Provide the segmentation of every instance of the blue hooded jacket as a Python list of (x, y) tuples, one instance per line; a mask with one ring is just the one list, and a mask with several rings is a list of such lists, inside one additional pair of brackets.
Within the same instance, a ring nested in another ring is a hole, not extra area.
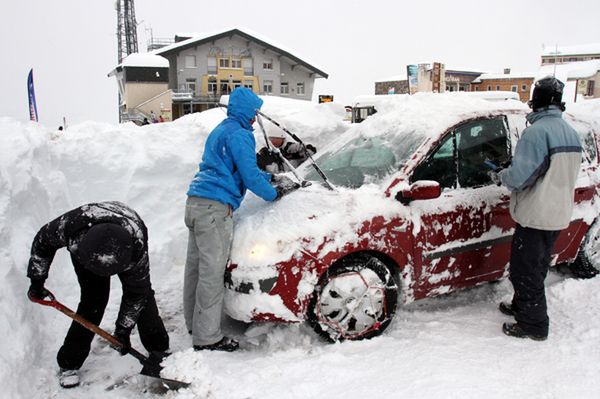
[(258, 168), (255, 153), (256, 145), (250, 122), (255, 116), (257, 111), (262, 106), (263, 101), (249, 89), (241, 87), (234, 90), (230, 96), (227, 112), (227, 118), (218, 125), (208, 136), (199, 169), (189, 187), (187, 195), (205, 198), (231, 205), (234, 210), (239, 207), (247, 188), (265, 200), (272, 201), (277, 197), (276, 191), (270, 183), (271, 174), (262, 171)]

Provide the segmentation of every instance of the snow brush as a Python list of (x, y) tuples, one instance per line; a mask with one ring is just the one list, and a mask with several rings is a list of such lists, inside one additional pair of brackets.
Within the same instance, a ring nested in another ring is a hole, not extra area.
[[(279, 123), (270, 117), (259, 110), (256, 110), (257, 114), (257, 121), (259, 120), (258, 116), (262, 116), (269, 121), (279, 128), (291, 137), (298, 143), (300, 144), (308, 156), (308, 158), (311, 162), (311, 164), (316, 171), (323, 180), (325, 187), (335, 192), (335, 188), (332, 186), (327, 177), (321, 169), (317, 164), (304, 143), (298, 136), (291, 132)], [(295, 175), (301, 183), (302, 187), (308, 186), (307, 182), (305, 183), (302, 178), (301, 180), (295, 172), (295, 168), (290, 165)], [(215, 102), (216, 106), (222, 109), (228, 106), (219, 102)], [(259, 125), (263, 131), (263, 134), (267, 135), (266, 134), (262, 125), (262, 121), (260, 121)], [(285, 160), (285, 159), (280, 153), (281, 158)], [(269, 146), (268, 142), (266, 146)]]
[(333, 187), (324, 173), (321, 169), (317, 164), (311, 154), (306, 147), (304, 143), (298, 136), (291, 132), (279, 123), (270, 117), (259, 110), (257, 110), (257, 114), (263, 117), (272, 123), (283, 131), (291, 137), (298, 143), (300, 144), (308, 156), (308, 158), (311, 162), (311, 164), (315, 170), (323, 180), (326, 187), (331, 190), (335, 191), (334, 187)]
[[(84, 318), (61, 303), (57, 301), (51, 292), (47, 291), (47, 295), (42, 299), (36, 298), (29, 296), (29, 299), (33, 302), (54, 308), (61, 312), (82, 326), (108, 341), (113, 349), (119, 351), (125, 346), (112, 335)], [(190, 383), (164, 378), (160, 377), (160, 372), (162, 368), (159, 363), (154, 362), (133, 348), (130, 347), (127, 353), (134, 357), (144, 366), (141, 371), (140, 374), (157, 380), (163, 386), (169, 389), (177, 390), (177, 389), (189, 387)]]
[(284, 157), (280, 150), (276, 147), (271, 145), (270, 140), (268, 139), (266, 131), (262, 122), (261, 116), (257, 114), (257, 118), (256, 119), (262, 132), (264, 137), (265, 143), (269, 151), (275, 152), (279, 157), (288, 167), (292, 173), (300, 183), (301, 187), (306, 187), (311, 185), (311, 182), (305, 180), (300, 177), (297, 172), (293, 165), (290, 163), (288, 159)]

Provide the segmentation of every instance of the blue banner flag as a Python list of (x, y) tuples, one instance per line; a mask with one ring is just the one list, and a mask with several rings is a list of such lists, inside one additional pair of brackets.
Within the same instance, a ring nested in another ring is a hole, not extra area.
[(30, 120), (38, 122), (37, 104), (36, 104), (34, 87), (33, 76), (33, 69), (31, 69), (28, 76), (28, 88), (29, 108)]

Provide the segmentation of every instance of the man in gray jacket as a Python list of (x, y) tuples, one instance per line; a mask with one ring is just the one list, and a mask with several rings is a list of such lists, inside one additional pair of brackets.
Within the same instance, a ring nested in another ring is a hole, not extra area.
[(551, 251), (559, 233), (570, 224), (574, 200), (574, 189), (581, 162), (581, 145), (578, 133), (561, 118), (565, 108), (562, 98), (564, 84), (553, 77), (546, 77), (536, 82), (529, 106), (534, 111), (526, 116), (531, 125), (525, 129), (516, 146), (511, 165), (491, 178), (503, 183), (511, 192), (510, 212), (513, 219), (517, 223), (513, 237), (510, 264), (509, 277), (514, 289), (514, 294), (511, 304), (501, 303), (499, 308), (502, 313), (515, 317), (516, 323), (503, 323), (503, 332), (509, 336), (542, 340), (547, 338), (549, 326), (545, 294), (544, 282), (551, 260)]

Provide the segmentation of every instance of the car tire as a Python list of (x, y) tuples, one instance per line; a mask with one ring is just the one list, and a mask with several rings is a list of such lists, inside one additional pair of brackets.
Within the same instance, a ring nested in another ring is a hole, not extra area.
[(582, 243), (576, 259), (570, 266), (571, 271), (575, 277), (585, 279), (593, 278), (600, 273), (600, 219), (597, 219), (592, 225), (588, 231)]
[(398, 286), (393, 274), (383, 262), (376, 257), (366, 254), (357, 254), (345, 258), (330, 267), (321, 277), (316, 287), (310, 302), (308, 312), (308, 321), (316, 332), (330, 342), (367, 339), (381, 334), (390, 323), (396, 310), (398, 294)]

